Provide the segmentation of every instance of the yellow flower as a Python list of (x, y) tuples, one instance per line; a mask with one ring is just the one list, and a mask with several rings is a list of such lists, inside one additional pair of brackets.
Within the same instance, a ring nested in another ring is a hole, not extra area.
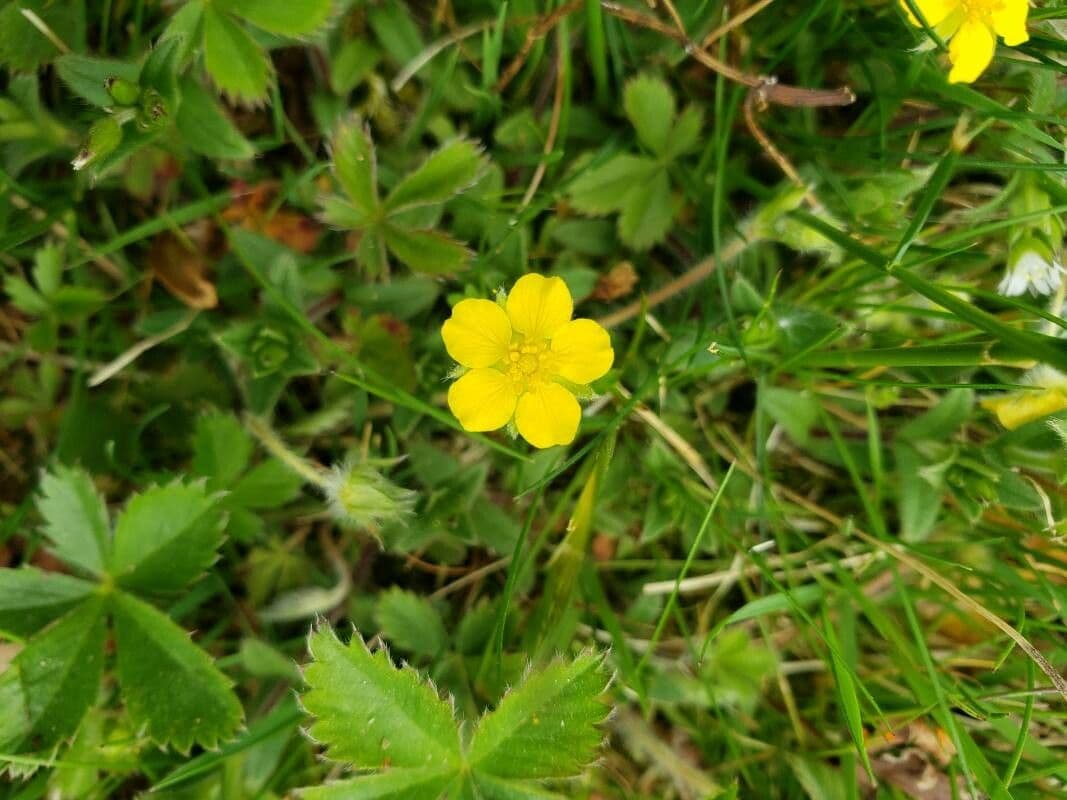
[(574, 302), (565, 283), (560, 278), (529, 274), (519, 279), (506, 299), (506, 310), (498, 303), (482, 299), (466, 299), (457, 304), (441, 331), (448, 354), (468, 370), (450, 386), (447, 403), (465, 430), (476, 432), (497, 430), (513, 420), (518, 431), (533, 447), (542, 448), (572, 443), (576, 435), (582, 411), (571, 387), (588, 384), (608, 372), (615, 356), (606, 330), (590, 319), (571, 320)]
[(1025, 424), (1051, 415), (1067, 409), (1067, 377), (1052, 368), (1038, 367), (1025, 376), (1024, 382), (1038, 388), (1014, 392), (982, 400), (982, 406), (995, 414), (1002, 425), (1009, 430), (1014, 430)]
[[(953, 66), (948, 79), (953, 83), (969, 83), (976, 80), (992, 60), (998, 35), (1010, 46), (1021, 44), (1029, 39), (1026, 27), (1029, 8), (1028, 0), (914, 0), (926, 23), (944, 39), (950, 39), (949, 54)], [(900, 0), (913, 24), (921, 25), (904, 0)]]

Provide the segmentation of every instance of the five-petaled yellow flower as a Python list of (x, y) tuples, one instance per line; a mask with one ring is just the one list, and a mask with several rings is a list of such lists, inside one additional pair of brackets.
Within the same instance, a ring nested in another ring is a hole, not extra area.
[[(928, 25), (944, 39), (950, 39), (949, 54), (953, 66), (948, 79), (953, 83), (969, 83), (976, 80), (993, 59), (998, 34), (1010, 46), (1021, 44), (1029, 39), (1026, 26), (1029, 8), (1028, 0), (914, 0)], [(904, 0), (900, 0), (913, 24), (921, 24)]]
[(448, 354), (468, 370), (449, 387), (448, 405), (466, 431), (479, 432), (497, 430), (513, 420), (518, 432), (531, 444), (539, 449), (573, 442), (582, 414), (573, 390), (603, 376), (613, 364), (614, 354), (607, 331), (592, 319), (572, 319), (573, 299), (563, 279), (530, 273), (519, 279), (506, 299), (506, 308), (488, 299), (467, 299), (457, 303), (441, 331)]

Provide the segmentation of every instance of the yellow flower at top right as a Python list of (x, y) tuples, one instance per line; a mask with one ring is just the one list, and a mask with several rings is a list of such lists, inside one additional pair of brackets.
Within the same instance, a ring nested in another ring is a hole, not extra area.
[[(925, 21), (940, 37), (949, 41), (949, 54), (952, 65), (949, 77), (950, 83), (970, 83), (976, 80), (989, 65), (994, 55), (997, 35), (1001, 37), (1008, 46), (1023, 44), (1029, 38), (1026, 26), (1029, 9), (1028, 0), (913, 0)], [(911, 22), (917, 26), (922, 25), (904, 0), (900, 0)]]

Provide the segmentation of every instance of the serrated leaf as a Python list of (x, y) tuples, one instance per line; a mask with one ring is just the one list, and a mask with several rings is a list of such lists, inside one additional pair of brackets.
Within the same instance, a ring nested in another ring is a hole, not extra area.
[(376, 151), (368, 129), (358, 121), (353, 120), (343, 124), (339, 127), (332, 141), (333, 168), (335, 175), (356, 211), (369, 219), (376, 218), (379, 203), (378, 196)]
[(645, 250), (664, 239), (672, 225), (674, 216), (674, 203), (671, 195), (669, 178), (666, 171), (658, 170), (641, 189), (633, 191), (628, 195), (618, 221), (619, 238), (626, 244), (636, 250)]
[(455, 139), (445, 144), (433, 153), (416, 169), (403, 178), (387, 197), (384, 205), (392, 213), (420, 206), (442, 203), (473, 185), (483, 170), (484, 164), (481, 147), (468, 139)]
[(60, 573), (42, 571), (28, 565), (18, 569), (0, 569), (0, 631), (20, 637), (26, 637), (40, 630), (86, 598), (94, 591), (96, 584)]
[(703, 114), (698, 107), (690, 105), (678, 116), (669, 135), (664, 153), (665, 157), (672, 159), (692, 150), (696, 147), (699, 141), (703, 120)]
[(674, 122), (676, 110), (674, 97), (668, 85), (660, 78), (645, 74), (634, 78), (625, 85), (623, 103), (626, 114), (633, 125), (642, 144), (654, 153), (660, 155), (665, 152)]
[(309, 646), (314, 661), (305, 668), (304, 678), (310, 689), (301, 697), (305, 709), (317, 718), (308, 731), (313, 738), (326, 744), (328, 757), (360, 768), (375, 769), (390, 765), (392, 769), (415, 768), (446, 771), (458, 769), (461, 756), (460, 741), (451, 706), (439, 697), (434, 689), (409, 667), (395, 668), (383, 648), (371, 653), (358, 632), (354, 632), (348, 646), (344, 646), (330, 627), (323, 626), (311, 634)]
[(436, 656), (447, 644), (447, 634), (442, 620), (437, 610), (427, 599), (412, 592), (395, 587), (379, 596), (376, 611), (376, 619), (381, 631), (393, 645), (406, 651), (426, 656)]
[(214, 82), (219, 89), (242, 103), (256, 103), (266, 98), (270, 74), (270, 63), (265, 53), (244, 29), (239, 26), (232, 18), (216, 9), (212, 4), (204, 8), (203, 21), (203, 46), (205, 65)]
[(195, 152), (212, 158), (242, 160), (255, 157), (256, 149), (237, 129), (212, 94), (205, 90), (197, 81), (187, 78), (181, 82), (182, 101), (178, 108), (176, 124), (184, 142)]
[(55, 66), (57, 74), (70, 90), (83, 99), (94, 105), (102, 108), (114, 106), (115, 102), (107, 90), (107, 81), (113, 77), (137, 84), (141, 69), (139, 65), (133, 63), (111, 59), (103, 59), (71, 53), (56, 59)]
[(341, 229), (359, 229), (374, 225), (375, 218), (360, 210), (346, 198), (338, 196), (325, 196), (320, 199), (321, 207), (321, 219), (330, 226)]
[(233, 484), (247, 468), (253, 447), (251, 439), (235, 416), (228, 413), (215, 412), (198, 417), (194, 434), (192, 467), (195, 474), (208, 478), (208, 489), (213, 490), (225, 488)]
[(470, 250), (464, 245), (441, 232), (433, 230), (414, 230), (404, 229), (391, 225), (383, 227), (382, 233), (389, 250), (402, 262), (414, 270), (430, 274), (444, 274), (457, 272), (465, 268), (471, 256)]
[(648, 158), (624, 154), (615, 157), (603, 164), (589, 169), (579, 175), (570, 186), (569, 193), (571, 203), (581, 212), (589, 214), (606, 214), (624, 207), (631, 191), (643, 191), (647, 182), (659, 169), (658, 165)]
[(332, 9), (333, 0), (225, 0), (226, 7), (234, 13), (261, 29), (273, 33), (293, 37), (312, 33), (322, 26), (328, 18)]
[(154, 487), (131, 498), (116, 521), (113, 552), (109, 564), (109, 570), (120, 586), (144, 591), (163, 592), (178, 590), (200, 575), (216, 559), (216, 551), (222, 540), (223, 513), (215, 496), (209, 495), (203, 485), (176, 483), (161, 487)]
[(520, 686), (504, 697), (496, 709), (482, 717), (473, 735), (468, 760), (476, 772), (504, 779), (535, 780), (566, 777), (578, 774), (595, 756), (603, 735), (597, 726), (605, 720), (608, 710), (601, 698), (609, 680), (604, 671), (602, 657), (587, 652), (571, 662), (558, 661), (526, 677)]
[(112, 601), (117, 651), (117, 674), (128, 713), (135, 725), (143, 727), (155, 743), (172, 745), (182, 752), (187, 752), (194, 743), (209, 749), (231, 736), (241, 723), (243, 712), (241, 705), (231, 688), (232, 684), (215, 666), (210, 656), (190, 641), (188, 634), (159, 610), (124, 592), (116, 592)]
[(318, 787), (307, 788), (300, 791), (300, 796), (308, 800), (438, 800), (456, 775), (456, 768), (442, 769), (393, 769), (387, 772), (350, 779)]
[(107, 509), (88, 474), (82, 470), (58, 465), (49, 473), (45, 473), (41, 481), (41, 496), (36, 506), (44, 519), (44, 532), (53, 545), (52, 549), (56, 556), (67, 563), (98, 575), (102, 572), (109, 547), (110, 533)]
[[(15, 709), (5, 707), (2, 716), (21, 714), (23, 718), (0, 726), (0, 738), (7, 736), (16, 741), (0, 742), (5, 749), (18, 751), (33, 750), (48, 751), (74, 734), (82, 718), (95, 699), (99, 689), (103, 666), (106, 623), (102, 598), (94, 598), (83, 603), (30, 641), (16, 656), (4, 674), (17, 676), (19, 689)], [(0, 692), (17, 694), (10, 686)]]
[(3, 286), (4, 292), (9, 296), (11, 304), (16, 308), (32, 316), (44, 316), (50, 311), (50, 305), (47, 299), (26, 281), (14, 275), (7, 275), (4, 279)]

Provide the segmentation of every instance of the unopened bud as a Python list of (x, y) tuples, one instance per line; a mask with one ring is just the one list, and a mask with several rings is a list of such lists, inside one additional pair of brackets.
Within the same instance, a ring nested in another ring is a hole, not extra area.
[(98, 162), (116, 149), (122, 140), (122, 127), (113, 117), (109, 116), (96, 121), (90, 129), (86, 143), (72, 162), (73, 169), (79, 170)]
[(160, 130), (168, 125), (170, 114), (170, 110), (166, 101), (158, 91), (149, 88), (141, 97), (136, 120), (139, 129), (147, 132)]
[(369, 463), (347, 464), (335, 469), (326, 482), (325, 488), (332, 514), (342, 524), (353, 527), (366, 528), (400, 520), (412, 512), (416, 498), (416, 493), (398, 486), (387, 479)]
[(109, 95), (116, 104), (122, 106), (131, 106), (136, 103), (141, 93), (141, 89), (139, 85), (130, 81), (115, 76), (111, 76), (105, 82), (105, 88)]

